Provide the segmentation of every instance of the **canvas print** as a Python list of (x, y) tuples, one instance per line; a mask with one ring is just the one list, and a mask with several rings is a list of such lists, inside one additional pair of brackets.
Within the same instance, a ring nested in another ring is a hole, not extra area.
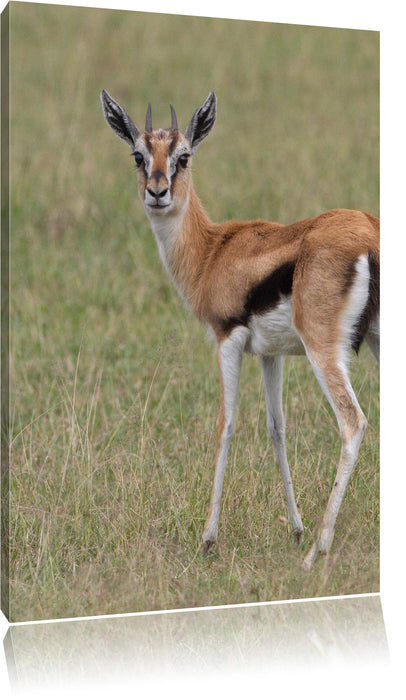
[(11, 2), (2, 15), (3, 77), (3, 131), (2, 170), (9, 173), (2, 192), (2, 448), (2, 607), (9, 620), (18, 621), (286, 600), (375, 592), (379, 591), (379, 36), (377, 32)]

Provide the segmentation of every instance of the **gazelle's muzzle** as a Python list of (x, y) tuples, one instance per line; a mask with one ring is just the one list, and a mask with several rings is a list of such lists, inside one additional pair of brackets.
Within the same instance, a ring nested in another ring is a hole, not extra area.
[(167, 207), (171, 202), (171, 196), (169, 183), (167, 178), (161, 170), (156, 170), (148, 180), (145, 191), (144, 202), (148, 207), (155, 209), (162, 209)]

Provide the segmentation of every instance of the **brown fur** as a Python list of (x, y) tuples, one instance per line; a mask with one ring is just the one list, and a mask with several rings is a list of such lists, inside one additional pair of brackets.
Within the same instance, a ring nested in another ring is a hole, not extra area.
[[(174, 264), (174, 271), (188, 302), (199, 319), (211, 325), (220, 341), (222, 336), (219, 320), (241, 316), (249, 291), (268, 275), (286, 263), (292, 262), (295, 268), (292, 293), (295, 326), (304, 340), (310, 343), (323, 339), (323, 345), (336, 345), (340, 315), (345, 299), (348, 271), (361, 254), (370, 254), (374, 261), (379, 261), (379, 220), (358, 211), (336, 209), (316, 217), (285, 226), (260, 220), (245, 222), (230, 221), (223, 224), (211, 224), (194, 193), (184, 221)], [(377, 308), (378, 289), (375, 282), (373, 311)]]
[[(173, 200), (181, 207), (189, 196), (189, 202), (169, 262), (173, 276), (183, 296), (199, 319), (212, 327), (219, 341), (227, 335), (228, 320), (242, 318), (249, 293), (272, 273), (288, 263), (294, 266), (292, 294), (294, 324), (306, 344), (322, 343), (323, 347), (337, 347), (340, 318), (347, 292), (351, 286), (351, 271), (360, 255), (365, 254), (374, 262), (375, 280), (371, 288), (372, 299), (359, 330), (359, 337), (355, 345), (361, 342), (373, 314), (377, 312), (379, 295), (379, 219), (359, 211), (340, 209), (328, 211), (318, 216), (287, 225), (258, 220), (242, 222), (230, 221), (220, 224), (211, 222), (193, 188), (190, 168), (176, 173), (173, 183)], [(154, 160), (149, 181), (143, 171), (139, 171), (139, 192), (142, 200), (146, 187), (164, 188), (169, 183), (166, 176), (167, 158), (178, 143), (186, 142), (181, 133), (160, 129), (141, 136)]]

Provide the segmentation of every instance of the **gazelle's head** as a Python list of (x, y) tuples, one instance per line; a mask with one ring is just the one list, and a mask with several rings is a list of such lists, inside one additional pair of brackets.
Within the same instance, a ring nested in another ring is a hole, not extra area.
[(123, 108), (104, 91), (100, 94), (105, 117), (112, 129), (129, 144), (136, 163), (139, 195), (149, 217), (166, 215), (170, 212), (175, 214), (179, 213), (188, 201), (191, 178), (190, 166), (192, 157), (201, 141), (206, 137), (214, 125), (216, 117), (216, 96), (212, 91), (202, 106), (197, 109), (184, 134), (179, 131), (175, 112), (171, 104), (171, 129), (152, 129), (151, 104), (148, 105), (144, 131), (140, 131)]

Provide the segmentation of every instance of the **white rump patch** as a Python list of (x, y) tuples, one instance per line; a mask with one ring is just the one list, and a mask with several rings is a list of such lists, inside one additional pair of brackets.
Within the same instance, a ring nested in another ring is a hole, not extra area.
[(352, 336), (354, 329), (360, 318), (367, 304), (369, 293), (369, 289), (370, 275), (368, 259), (367, 255), (361, 255), (358, 259), (355, 265), (355, 274), (341, 319), (341, 329), (342, 333), (341, 350), (341, 356), (340, 358), (345, 367), (348, 363), (348, 353), (350, 349)]

